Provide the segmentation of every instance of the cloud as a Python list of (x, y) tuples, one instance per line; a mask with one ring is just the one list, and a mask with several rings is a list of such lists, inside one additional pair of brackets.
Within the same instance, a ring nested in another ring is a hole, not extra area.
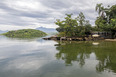
[(83, 0), (2, 0), (0, 3), (0, 30), (9, 30), (29, 28), (33, 28), (33, 29), (41, 26), (49, 28), (55, 28), (58, 26), (54, 24), (55, 19), (63, 19), (64, 15), (67, 13), (73, 13), (75, 17), (76, 16), (81, 12), (83, 12), (86, 18), (86, 19), (90, 20), (90, 22), (93, 26), (97, 15), (97, 12), (95, 12), (95, 7), (97, 3), (103, 3), (104, 6), (110, 5), (114, 5), (116, 2), (116, 1), (112, 0), (85, 0), (87, 1)]

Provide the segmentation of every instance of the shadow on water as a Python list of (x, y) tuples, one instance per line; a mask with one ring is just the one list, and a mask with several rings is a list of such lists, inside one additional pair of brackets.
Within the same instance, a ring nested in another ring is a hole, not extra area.
[(74, 62), (78, 62), (81, 67), (83, 67), (86, 63), (87, 61), (85, 60), (90, 59), (91, 54), (94, 53), (95, 55), (95, 60), (99, 61), (98, 62), (98, 64), (97, 64), (95, 69), (96, 69), (97, 72), (102, 72), (106, 71), (111, 72), (109, 71), (113, 72), (112, 71), (116, 73), (116, 43), (114, 42), (107, 42), (103, 41), (95, 42), (72, 42), (68, 41), (60, 42), (58, 40), (58, 44), (55, 45), (57, 50), (60, 52), (56, 53), (56, 58), (59, 60), (63, 60), (65, 62), (66, 66), (70, 66), (68, 65), (72, 66)]

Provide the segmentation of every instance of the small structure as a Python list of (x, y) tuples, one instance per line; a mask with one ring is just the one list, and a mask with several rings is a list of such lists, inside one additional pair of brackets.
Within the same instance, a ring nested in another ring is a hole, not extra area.
[(112, 33), (110, 32), (104, 32), (106, 31), (102, 32), (99, 32), (95, 31), (97, 32), (92, 32), (92, 36), (96, 38), (98, 37), (101, 38), (108, 39), (112, 38)]
[(101, 36), (97, 34), (93, 34), (92, 36), (93, 38), (97, 38)]

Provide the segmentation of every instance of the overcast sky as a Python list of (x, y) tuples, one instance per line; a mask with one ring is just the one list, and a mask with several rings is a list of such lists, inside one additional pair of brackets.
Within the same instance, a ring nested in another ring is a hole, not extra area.
[(51, 28), (55, 28), (57, 27), (54, 23), (55, 20), (58, 19), (62, 19), (66, 13), (73, 13), (75, 17), (76, 16), (81, 12), (83, 12), (87, 20), (90, 20), (90, 22), (93, 26), (97, 15), (97, 12), (95, 12), (95, 7), (97, 3), (103, 3), (104, 6), (111, 5), (109, 6), (116, 4), (116, 0), (0, 0), (0, 30), (14, 30), (19, 29), (32, 28), (34, 29), (41, 26), (44, 27)]

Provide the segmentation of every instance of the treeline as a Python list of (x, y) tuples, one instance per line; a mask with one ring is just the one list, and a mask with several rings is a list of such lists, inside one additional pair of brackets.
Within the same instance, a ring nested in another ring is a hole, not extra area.
[(105, 7), (101, 4), (103, 3), (99, 4), (97, 4), (96, 7), (95, 11), (96, 10), (98, 12), (99, 16), (96, 18), (95, 25), (96, 26), (91, 26), (91, 23), (90, 25), (89, 20), (86, 20), (84, 15), (81, 11), (80, 13), (76, 18), (72, 18), (72, 14), (66, 14), (66, 18), (65, 16), (64, 20), (57, 19), (55, 23), (55, 24), (59, 26), (56, 30), (59, 32), (59, 36), (74, 37), (80, 37), (90, 35), (93, 31), (106, 32), (110, 32), (112, 33), (112, 37), (115, 37), (116, 33), (116, 5), (114, 5), (110, 7), (111, 6)]
[(27, 38), (40, 37), (47, 35), (47, 34), (39, 30), (31, 29), (24, 29), (20, 30), (10, 31), (9, 32), (2, 34), (8, 37), (19, 38)]

